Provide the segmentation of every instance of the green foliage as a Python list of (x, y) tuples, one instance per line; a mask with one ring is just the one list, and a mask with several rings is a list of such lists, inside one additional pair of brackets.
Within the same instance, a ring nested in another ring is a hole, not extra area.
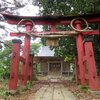
[(28, 81), (26, 86), (22, 88), (19, 86), (18, 86), (17, 90), (14, 94), (14, 95), (18, 95), (22, 94), (26, 91), (31, 89), (32, 83), (31, 85), (30, 81)]
[(27, 89), (31, 89), (31, 84), (29, 80), (27, 83)]
[[(75, 15), (79, 14), (92, 13), (100, 12), (100, 1), (98, 0), (34, 0), (33, 2), (34, 4), (39, 6), (40, 8), (40, 15)], [(54, 55), (63, 56), (65, 59), (65, 61), (70, 61), (77, 52), (76, 51), (76, 47), (74, 39), (70, 37), (66, 37), (68, 38), (64, 38), (60, 39), (59, 46), (60, 47), (56, 47), (55, 50), (56, 54)], [(57, 25), (56, 29), (59, 30), (63, 31), (66, 30), (70, 30), (70, 27), (68, 26), (63, 26)], [(99, 41), (98, 43), (99, 39), (95, 39), (94, 42), (95, 46), (94, 48), (96, 53), (97, 51), (97, 47), (100, 47), (99, 44), (100, 44)], [(100, 24), (92, 24), (89, 26), (93, 29), (100, 29)], [(46, 30), (49, 30), (50, 26), (44, 26), (45, 31)], [(45, 40), (43, 39), (42, 40), (42, 41), (45, 45)], [(100, 53), (100, 50), (99, 51)]]
[(33, 2), (34, 4), (39, 6), (41, 9), (40, 8), (40, 13), (43, 15), (47, 15), (51, 14), (49, 15), (53, 14), (52, 15), (56, 14), (65, 15), (73, 14), (84, 13), (96, 12), (98, 11), (99, 13), (100, 9), (100, 4), (99, 0), (94, 0), (96, 1), (92, 0), (34, 0)]
[(35, 67), (37, 73), (39, 73), (41, 69), (41, 68), (40, 64), (36, 64)]
[(37, 55), (37, 54), (39, 51), (39, 49), (41, 45), (40, 43), (35, 43), (31, 44), (31, 48), (30, 46), (31, 50), (31, 54)]
[(8, 93), (7, 87), (5, 87), (7, 88), (4, 87), (0, 88), (0, 96), (5, 97), (5, 99)]
[(66, 38), (62, 38), (59, 42), (59, 46), (55, 48), (55, 54), (56, 56), (60, 56), (64, 57), (66, 62), (70, 62), (73, 58), (76, 53), (76, 44), (74, 43), (76, 43), (74, 38), (72, 37), (68, 37)]
[(73, 56), (70, 55), (66, 56), (64, 60), (65, 62), (69, 62), (72, 61), (72, 57)]
[(89, 87), (88, 86), (84, 86), (80, 85), (79, 87), (81, 91), (88, 92), (89, 92)]
[(10, 72), (10, 68), (11, 54), (11, 50), (12, 52), (11, 48), (12, 44), (11, 41), (9, 41), (5, 42), (6, 46), (1, 49), (0, 52), (0, 78), (3, 79), (8, 79), (9, 77)]
[(9, 94), (7, 86), (8, 82), (8, 80), (4, 80), (0, 82), (0, 97), (2, 97), (6, 99)]

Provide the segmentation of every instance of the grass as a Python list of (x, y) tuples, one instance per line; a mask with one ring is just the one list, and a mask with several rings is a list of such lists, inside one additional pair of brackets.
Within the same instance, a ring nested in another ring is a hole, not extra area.
[[(20, 87), (19, 83), (16, 92), (14, 94), (9, 91), (9, 89), (8, 89), (8, 80), (2, 80), (0, 81), (0, 100), (2, 99), (2, 100), (6, 100), (7, 99), (8, 100), (8, 98), (27, 97), (27, 93), (31, 89), (31, 87), (33, 84), (31, 84), (28, 80), (27, 85), (25, 88)], [(9, 99), (10, 100), (10, 99)], [(11, 100), (12, 100), (12, 99)], [(14, 100), (14, 99), (13, 99)], [(23, 100), (23, 99), (22, 100)]]
[(89, 93), (89, 89), (90, 90), (88, 86), (84, 86), (80, 85), (79, 87), (81, 91), (88, 93)]

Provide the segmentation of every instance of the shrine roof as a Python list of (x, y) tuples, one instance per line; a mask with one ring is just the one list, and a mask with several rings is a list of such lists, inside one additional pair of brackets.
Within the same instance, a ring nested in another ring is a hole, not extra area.
[(49, 56), (54, 56), (54, 50), (51, 50), (49, 46), (42, 46), (40, 50), (39, 51), (39, 52), (37, 56), (44, 56), (42, 57), (46, 56), (44, 57)]
[(30, 20), (37, 21), (38, 20), (39, 21), (52, 20), (56, 20), (54, 19), (58, 20), (61, 19), (59, 20), (64, 20), (64, 19), (68, 20), (72, 20), (74, 18), (78, 17), (82, 17), (88, 19), (98, 17), (100, 17), (100, 13), (95, 13), (85, 14), (71, 15), (50, 15), (36, 16), (21, 16), (15, 15), (4, 13), (0, 13), (1, 14), (3, 15), (5, 19), (10, 20), (10, 19), (15, 20), (28, 19), (32, 19)]

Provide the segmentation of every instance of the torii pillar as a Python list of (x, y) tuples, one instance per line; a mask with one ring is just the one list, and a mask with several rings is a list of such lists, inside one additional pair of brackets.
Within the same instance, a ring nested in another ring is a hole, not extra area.
[(9, 90), (15, 91), (17, 89), (18, 77), (18, 70), (20, 58), (20, 44), (22, 43), (21, 40), (14, 39), (13, 41), (12, 39), (13, 44), (12, 51), (12, 58), (11, 62), (12, 60), (10, 68), (10, 73), (9, 86)]
[[(30, 64), (29, 66), (30, 60), (30, 42), (31, 38), (27, 33), (25, 36), (24, 42), (23, 55), (22, 55), (25, 60), (25, 61), (22, 66), (21, 80), (21, 85), (23, 86), (27, 85), (28, 76), (28, 72), (30, 71), (28, 71)], [(30, 32), (30, 30), (31, 30), (33, 26), (31, 22), (27, 22), (25, 23), (26, 27), (26, 32)]]
[[(77, 35), (76, 40), (76, 44), (77, 48), (78, 58), (77, 70), (78, 72), (77, 73), (78, 79), (78, 83), (84, 86), (85, 84), (86, 86), (85, 72), (85, 66), (83, 62), (84, 62), (83, 59), (85, 52), (84, 51), (83, 40), (81, 32)], [(80, 21), (77, 21), (75, 24), (76, 29), (81, 29), (81, 25)]]
[(91, 90), (99, 90), (99, 85), (97, 73), (95, 59), (94, 58), (94, 54), (93, 50), (92, 41), (91, 39), (88, 39), (84, 41), (85, 55), (86, 60), (87, 64), (88, 74), (88, 79), (89, 83), (88, 83)]

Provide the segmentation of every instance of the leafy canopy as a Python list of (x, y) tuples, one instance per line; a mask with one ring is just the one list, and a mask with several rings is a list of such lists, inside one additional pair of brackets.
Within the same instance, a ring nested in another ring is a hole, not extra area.
[[(100, 1), (98, 0), (33, 0), (34, 5), (36, 5), (40, 7), (40, 15), (73, 15), (89, 13), (93, 13), (100, 12)], [(55, 50), (56, 54), (55, 55), (66, 57), (65, 58), (66, 61), (70, 61), (76, 53), (76, 49), (75, 38), (73, 37), (66, 37), (68, 38), (64, 38), (60, 39), (59, 43), (59, 47), (56, 47)], [(58, 25), (57, 29), (62, 30), (68, 30), (71, 28), (68, 26), (64, 26), (64, 29), (63, 27)], [(98, 26), (100, 26), (99, 24), (94, 24), (96, 25), (94, 25), (89, 26), (95, 29), (98, 29)], [(49, 28), (46, 26), (43, 28), (46, 30)], [(95, 47), (100, 47), (100, 46), (98, 46), (97, 45), (99, 45), (98, 43)], [(43, 43), (45, 43), (44, 39), (43, 41), (42, 39)], [(97, 41), (94, 41), (94, 45), (96, 42)], [(94, 39), (94, 36), (91, 37)]]

